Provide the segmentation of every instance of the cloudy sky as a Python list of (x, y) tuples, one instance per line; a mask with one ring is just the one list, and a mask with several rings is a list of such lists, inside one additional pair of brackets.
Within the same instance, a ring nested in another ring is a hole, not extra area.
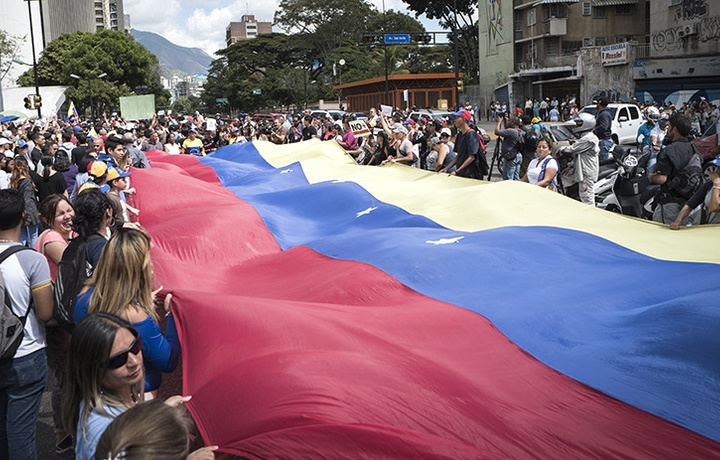
[[(202, 2), (195, 0), (124, 0), (125, 13), (130, 15), (132, 28), (159, 34), (177, 45), (201, 48), (213, 57), (214, 52), (225, 47), (225, 30), (230, 21), (239, 21), (242, 15), (251, 14), (259, 21), (271, 22), (280, 0), (268, 0), (261, 2), (250, 2), (246, 0), (206, 0)], [(405, 12), (414, 17), (414, 14), (408, 12), (404, 3), (400, 0), (385, 0), (385, 9)], [(437, 23), (421, 16), (420, 20), (428, 31), (441, 31)], [(383, 0), (369, 0), (382, 12)]]

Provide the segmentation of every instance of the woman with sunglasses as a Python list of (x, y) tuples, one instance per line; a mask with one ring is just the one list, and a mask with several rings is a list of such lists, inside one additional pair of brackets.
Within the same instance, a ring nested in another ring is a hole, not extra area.
[[(85, 315), (95, 312), (103, 312), (118, 316), (130, 322), (142, 338), (145, 370), (145, 392), (156, 391), (160, 385), (162, 372), (172, 372), (177, 365), (180, 349), (180, 344), (174, 321), (167, 321), (166, 336), (162, 335), (154, 302), (152, 263), (150, 257), (151, 240), (147, 234), (138, 230), (121, 228), (113, 234), (104, 247), (98, 263), (83, 292), (78, 296), (75, 308), (75, 319), (78, 323)], [(165, 303), (166, 313), (170, 315), (168, 296)]]
[(143, 400), (143, 357), (141, 349), (142, 341), (137, 332), (130, 323), (120, 318), (104, 313), (97, 313), (87, 317), (76, 326), (73, 332), (70, 347), (67, 378), (63, 404), (63, 422), (68, 432), (76, 433), (76, 459), (81, 460), (91, 459), (100, 436), (116, 416)]
[[(101, 436), (112, 423), (115, 418), (144, 401), (143, 382), (143, 341), (138, 332), (130, 323), (119, 317), (105, 313), (92, 313), (78, 323), (73, 332), (70, 347), (68, 375), (63, 405), (63, 421), (67, 430), (76, 433), (75, 460), (89, 460), (93, 458)], [(218, 446), (206, 446), (188, 455), (188, 460), (211, 460)], [(164, 404), (175, 408), (189, 401), (192, 397), (175, 395), (167, 399)]]

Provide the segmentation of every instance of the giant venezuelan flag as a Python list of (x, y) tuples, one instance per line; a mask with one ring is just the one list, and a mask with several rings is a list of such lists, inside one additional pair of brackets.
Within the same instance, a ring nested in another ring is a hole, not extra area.
[(175, 318), (182, 334), (185, 392), (194, 396), (189, 405), (205, 440), (232, 454), (263, 458), (720, 458), (720, 253), (717, 227), (691, 228), (673, 232), (664, 227), (594, 209), (539, 188), (516, 182), (482, 183), (399, 166), (359, 167), (334, 143), (309, 142), (280, 147), (262, 143), (227, 146), (207, 158), (151, 154), (153, 169), (132, 174), (144, 223), (153, 237), (156, 281), (175, 293)]

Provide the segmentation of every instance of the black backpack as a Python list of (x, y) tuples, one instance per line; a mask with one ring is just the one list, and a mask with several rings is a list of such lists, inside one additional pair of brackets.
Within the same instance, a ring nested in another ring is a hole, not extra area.
[(74, 309), (77, 296), (82, 289), (86, 281), (92, 276), (93, 268), (87, 261), (87, 252), (86, 248), (88, 241), (103, 237), (94, 233), (85, 240), (78, 238), (71, 240), (69, 244), (64, 250), (61, 260), (58, 264), (57, 276), (54, 288), (54, 307), (53, 318), (57, 325), (72, 333), (75, 324), (74, 319)]
[(482, 180), (483, 177), (488, 174), (489, 170), (489, 166), (486, 159), (486, 148), (484, 140), (480, 132), (473, 129), (469, 129), (468, 133), (473, 132), (477, 135), (479, 142), (479, 148), (477, 153), (475, 156), (475, 163), (470, 167), (475, 169), (472, 172), (472, 178), (478, 179)]
[(702, 157), (693, 144), (690, 144), (692, 151), (688, 159), (685, 163), (677, 172), (668, 183), (668, 188), (681, 197), (687, 200), (704, 184), (705, 178), (702, 167)]
[(522, 133), (520, 139), (520, 150), (523, 155), (526, 156), (534, 155), (537, 145), (539, 138), (538, 132), (531, 126), (523, 126)]
[[(2, 299), (2, 303), (0, 311), (0, 361), (4, 361), (13, 358), (24, 337), (24, 328), (28, 314), (33, 305), (32, 295), (30, 298), (30, 305), (24, 317), (19, 317), (14, 313), (9, 295), (6, 289), (2, 273), (0, 273), (0, 299)], [(30, 250), (30, 248), (20, 245), (14, 245), (4, 251), (0, 254), (0, 265), (11, 255), (22, 250)]]

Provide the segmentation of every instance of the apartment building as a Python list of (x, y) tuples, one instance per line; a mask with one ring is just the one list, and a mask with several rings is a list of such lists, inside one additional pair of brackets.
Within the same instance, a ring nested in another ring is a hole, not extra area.
[(263, 34), (268, 34), (272, 33), (272, 23), (257, 21), (256, 20), (254, 15), (243, 15), (240, 22), (231, 22), (226, 29), (226, 46), (230, 46), (238, 41), (251, 39)]

